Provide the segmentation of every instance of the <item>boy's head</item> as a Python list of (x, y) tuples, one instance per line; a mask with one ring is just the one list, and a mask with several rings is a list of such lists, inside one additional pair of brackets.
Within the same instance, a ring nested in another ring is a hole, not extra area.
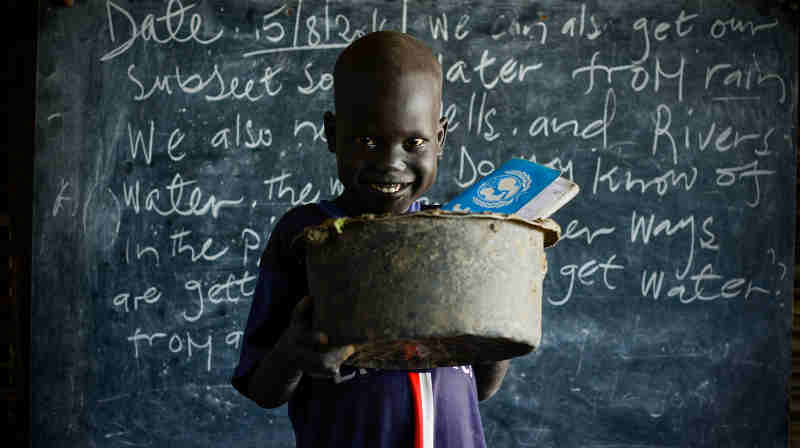
[(329, 112), (325, 113), (325, 129), (329, 150), (336, 154), (339, 179), (345, 187), (344, 194), (336, 202), (350, 214), (395, 212), (402, 213), (434, 183), (447, 129), (446, 119), (440, 117), (442, 82), (441, 67), (430, 48), (417, 39), (399, 32), (382, 31), (366, 35), (354, 42), (343, 51), (337, 60), (334, 73), (335, 115)]

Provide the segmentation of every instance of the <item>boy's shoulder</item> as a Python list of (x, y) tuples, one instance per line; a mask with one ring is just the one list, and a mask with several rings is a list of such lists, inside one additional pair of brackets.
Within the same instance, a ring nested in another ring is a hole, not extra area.
[(298, 238), (304, 228), (322, 223), (329, 216), (316, 204), (305, 204), (291, 209), (278, 219), (270, 233), (268, 245), (261, 256), (260, 266), (270, 266), (268, 259), (275, 257), (283, 262), (291, 261), (299, 263), (304, 259), (304, 248), (303, 244), (297, 244)]
[(294, 207), (281, 216), (275, 225), (272, 232), (273, 237), (277, 237), (281, 240), (289, 243), (306, 227), (320, 224), (330, 217), (317, 203), (311, 203)]

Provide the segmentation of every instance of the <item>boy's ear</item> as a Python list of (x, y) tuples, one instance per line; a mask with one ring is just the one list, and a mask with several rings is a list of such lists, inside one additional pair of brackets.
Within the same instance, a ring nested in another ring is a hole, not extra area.
[(447, 134), (448, 125), (448, 121), (446, 117), (441, 117), (439, 121), (439, 128), (437, 132), (437, 142), (439, 147), (440, 153), (443, 151), (444, 146)]
[(335, 116), (332, 112), (328, 111), (324, 113), (324, 130), (327, 142), (328, 148), (330, 152), (335, 153), (336, 151), (336, 131)]

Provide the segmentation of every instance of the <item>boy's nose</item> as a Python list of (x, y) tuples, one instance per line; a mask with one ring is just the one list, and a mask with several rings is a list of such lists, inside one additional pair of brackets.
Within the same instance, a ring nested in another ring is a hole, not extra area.
[(406, 169), (406, 158), (407, 154), (400, 141), (396, 143), (390, 143), (385, 146), (381, 152), (380, 150), (376, 163), (378, 168), (384, 171), (401, 171)]

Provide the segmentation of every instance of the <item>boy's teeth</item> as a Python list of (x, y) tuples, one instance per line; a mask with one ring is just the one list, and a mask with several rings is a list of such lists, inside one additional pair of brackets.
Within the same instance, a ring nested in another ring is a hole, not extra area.
[(370, 184), (371, 189), (385, 193), (393, 193), (398, 192), (401, 188), (403, 184)]

